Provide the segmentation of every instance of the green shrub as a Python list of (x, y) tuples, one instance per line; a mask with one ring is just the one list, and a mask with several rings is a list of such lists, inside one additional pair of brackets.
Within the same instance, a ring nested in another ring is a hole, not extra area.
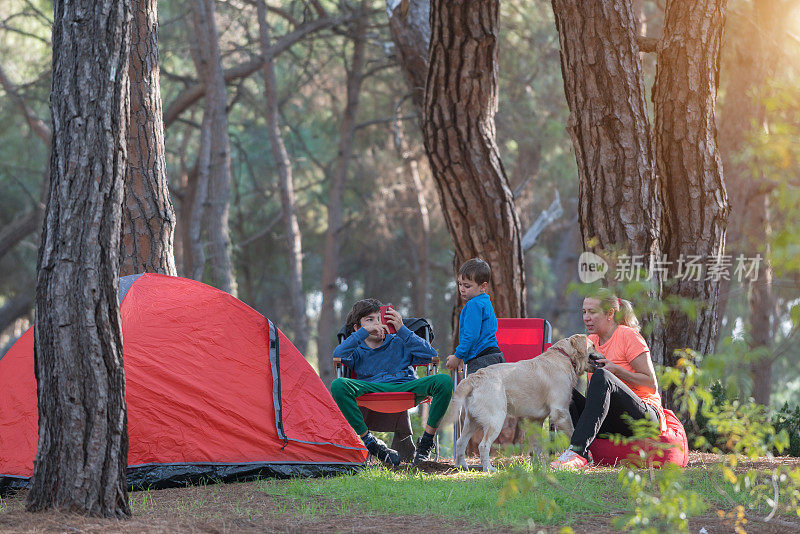
[(788, 403), (785, 403), (780, 409), (772, 414), (771, 423), (777, 433), (784, 429), (789, 437), (789, 444), (788, 448), (785, 452), (791, 456), (800, 457), (800, 405), (795, 405), (793, 411)]
[[(800, 458), (800, 405), (790, 406), (787, 402), (778, 410), (771, 412), (767, 407), (748, 401), (744, 402), (737, 396), (727, 391), (720, 380), (715, 380), (706, 387), (701, 377), (708, 374), (701, 368), (696, 367), (690, 362), (699, 360), (690, 353), (680, 362), (679, 367), (665, 370), (661, 383), (678, 384), (678, 398), (681, 402), (680, 417), (684, 420), (689, 444), (693, 449), (726, 452), (739, 452), (748, 446), (739, 439), (743, 434), (748, 436), (766, 447), (764, 451), (779, 455), (784, 454)], [(681, 390), (680, 385), (687, 375), (699, 382), (691, 384), (692, 388)]]

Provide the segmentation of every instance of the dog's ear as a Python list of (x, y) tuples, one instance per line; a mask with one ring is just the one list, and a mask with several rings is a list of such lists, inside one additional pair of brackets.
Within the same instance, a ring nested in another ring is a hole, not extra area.
[(575, 334), (569, 338), (571, 345), (581, 354), (588, 354), (589, 350), (589, 343), (588, 336), (581, 334)]

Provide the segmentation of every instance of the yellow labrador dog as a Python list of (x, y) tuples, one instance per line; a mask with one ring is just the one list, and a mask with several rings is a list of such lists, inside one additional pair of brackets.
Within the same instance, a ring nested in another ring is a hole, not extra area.
[(489, 457), (491, 445), (500, 433), (506, 416), (528, 418), (541, 423), (549, 416), (551, 424), (571, 437), (574, 429), (569, 412), (572, 390), (583, 372), (594, 370), (593, 359), (602, 358), (586, 335), (579, 334), (560, 340), (543, 353), (535, 358), (514, 363), (496, 364), (478, 371), (461, 382), (454, 393), (451, 408), (451, 417), (458, 417), (463, 409), (465, 416), (463, 430), (456, 444), (456, 467), (466, 468), (465, 451), (471, 436), (480, 427), (483, 431), (483, 439), (478, 446), (484, 471), (494, 472)]

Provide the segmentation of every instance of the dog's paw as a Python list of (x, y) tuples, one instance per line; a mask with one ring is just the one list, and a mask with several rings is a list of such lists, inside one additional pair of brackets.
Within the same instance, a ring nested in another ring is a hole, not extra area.
[(484, 471), (490, 473), (494, 473), (496, 472), (496, 468), (491, 465), (487, 466), (489, 467), (484, 468)]

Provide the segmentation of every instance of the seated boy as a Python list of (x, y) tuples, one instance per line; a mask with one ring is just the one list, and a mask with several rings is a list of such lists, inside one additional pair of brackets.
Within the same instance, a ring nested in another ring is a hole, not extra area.
[(397, 465), (401, 462), (399, 455), (370, 433), (355, 399), (364, 393), (381, 392), (413, 392), (418, 402), (431, 395), (432, 399), (428, 420), (423, 435), (419, 438), (412, 463), (417, 464), (428, 459), (434, 444), (434, 436), (439, 423), (446, 411), (452, 395), (452, 381), (448, 375), (440, 374), (417, 378), (413, 365), (430, 363), (436, 352), (429, 343), (404, 326), (400, 314), (390, 308), (386, 313), (387, 321), (396, 328), (397, 334), (390, 334), (387, 326), (381, 323), (380, 312), (381, 302), (376, 299), (365, 299), (355, 303), (346, 320), (347, 325), (352, 327), (355, 332), (334, 350), (333, 355), (354, 371), (358, 379), (338, 378), (331, 384), (331, 394), (349, 423), (362, 439), (368, 451), (383, 462)]

